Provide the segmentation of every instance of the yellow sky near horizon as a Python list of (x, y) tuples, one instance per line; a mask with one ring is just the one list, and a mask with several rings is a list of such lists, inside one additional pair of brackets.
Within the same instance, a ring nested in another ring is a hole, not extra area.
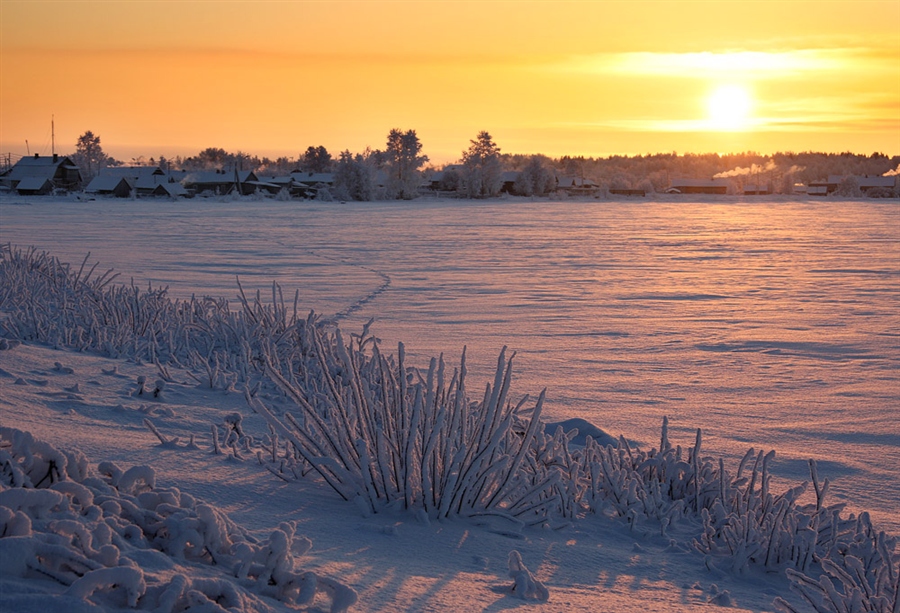
[(0, 152), (19, 154), (50, 152), (50, 117), (55, 117), (57, 152), (70, 152), (79, 134), (92, 129), (113, 157), (191, 155), (208, 146), (269, 156), (295, 156), (311, 145), (324, 145), (333, 153), (383, 147), (390, 128), (415, 129), (433, 163), (453, 162), (479, 130), (488, 130), (504, 152), (598, 156), (663, 152), (818, 151), (900, 154), (900, 0), (537, 1), (334, 1), (0, 0)]

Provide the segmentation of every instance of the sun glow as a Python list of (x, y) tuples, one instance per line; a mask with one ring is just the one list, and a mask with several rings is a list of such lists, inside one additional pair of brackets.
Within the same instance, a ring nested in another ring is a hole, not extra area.
[(735, 84), (726, 84), (718, 87), (710, 94), (707, 101), (709, 124), (712, 129), (720, 131), (738, 131), (747, 129), (751, 123), (752, 101), (749, 91), (743, 86)]
[[(0, 155), (51, 154), (50, 117), (55, 117), (55, 141), (61, 151), (72, 152), (78, 136), (88, 129), (101, 136), (105, 152), (116, 157), (192, 155), (209, 146), (268, 156), (295, 156), (310, 145), (354, 152), (379, 147), (390, 128), (416, 129), (433, 164), (454, 162), (479, 130), (487, 129), (505, 151), (563, 156), (637, 155), (653, 151), (880, 151), (897, 155), (900, 141), (900, 56), (897, 52), (897, 0), (849, 0), (835, 0), (812, 7), (808, 0), (701, 2), (561, 2), (548, 12), (546, 2), (515, 0), (452, 3), (369, 0), (365, 2), (204, 1), (179, 3), (176, 20), (156, 2), (79, 0), (77, 11), (47, 11), (48, 1), (0, 0)], [(111, 75), (153, 75), (164, 63), (168, 88), (125, 88)], [(235, 87), (236, 75), (247, 74), (265, 88)], [(736, 96), (712, 93), (728, 83), (747, 89)], [(58, 71), (60, 57), (83, 71)], [(479, 29), (483, 23), (503, 23), (487, 36)], [(411, 75), (426, 75), (410, 94)], [(598, 24), (616, 24), (597, 37)]]

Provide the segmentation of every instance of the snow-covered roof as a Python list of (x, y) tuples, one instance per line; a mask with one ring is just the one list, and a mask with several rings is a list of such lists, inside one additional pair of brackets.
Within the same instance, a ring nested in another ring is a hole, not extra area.
[(86, 192), (111, 192), (119, 188), (120, 184), (124, 182), (129, 188), (133, 187), (132, 182), (126, 177), (122, 176), (100, 175), (91, 180), (85, 189)]
[(283, 187), (284, 186), (273, 182), (265, 181), (256, 181), (252, 180), (245, 183), (258, 187), (276, 189)]
[(292, 172), (291, 177), (296, 180), (312, 185), (319, 183), (326, 184), (334, 184), (334, 173), (324, 173), (302, 172)]
[(882, 187), (885, 188), (893, 188), (895, 185), (895, 177), (891, 176), (886, 177), (882, 176), (867, 176), (863, 177), (858, 177), (860, 187), (865, 189)]
[(137, 178), (144, 178), (152, 176), (164, 176), (165, 172), (158, 166), (122, 166), (118, 167), (108, 167), (103, 170), (101, 174), (106, 175), (113, 176)]
[(171, 181), (180, 182), (184, 180), (190, 173), (184, 170), (175, 170), (169, 169), (167, 175)]
[[(182, 181), (184, 185), (203, 184), (213, 184), (217, 185), (230, 184), (234, 183), (235, 179), (235, 172), (233, 171), (198, 171), (189, 173)], [(241, 183), (253, 180), (257, 180), (256, 174), (251, 171), (237, 171), (238, 179)]]
[(557, 185), (561, 188), (592, 188), (599, 187), (599, 185), (590, 179), (570, 176), (562, 176), (557, 178)]
[(65, 156), (58, 156), (45, 156), (23, 157), (13, 166), (5, 178), (11, 181), (20, 181), (26, 177), (41, 177), (49, 179), (53, 178), (60, 167), (71, 169), (77, 169), (71, 159)]
[(144, 189), (143, 191), (144, 195), (178, 197), (187, 195), (188, 191), (184, 186), (179, 183), (165, 182), (161, 182), (152, 185), (149, 187)]
[(39, 191), (53, 186), (49, 178), (37, 176), (29, 176), (31, 177), (26, 177), (20, 180), (16, 186), (16, 189), (20, 191)]
[(685, 178), (683, 179), (673, 179), (671, 182), (671, 187), (677, 188), (688, 187), (726, 187), (730, 184), (726, 178), (708, 179)]
[(168, 183), (167, 179), (165, 175), (149, 174), (145, 174), (135, 178), (135, 187), (140, 190), (154, 189), (158, 185)]

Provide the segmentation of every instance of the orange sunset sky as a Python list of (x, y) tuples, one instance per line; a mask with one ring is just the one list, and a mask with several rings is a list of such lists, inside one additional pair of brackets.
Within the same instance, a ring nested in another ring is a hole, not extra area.
[(100, 135), (105, 152), (127, 162), (134, 156), (191, 155), (208, 146), (266, 156), (295, 156), (311, 145), (323, 145), (332, 152), (383, 147), (390, 128), (415, 129), (433, 163), (455, 161), (479, 130), (488, 130), (504, 152), (599, 156), (664, 152), (816, 151), (900, 154), (900, 0), (538, 1), (332, 1), (0, 0), (0, 152), (15, 154), (50, 153), (51, 117), (55, 119), (56, 152), (71, 153), (78, 136), (88, 129)]

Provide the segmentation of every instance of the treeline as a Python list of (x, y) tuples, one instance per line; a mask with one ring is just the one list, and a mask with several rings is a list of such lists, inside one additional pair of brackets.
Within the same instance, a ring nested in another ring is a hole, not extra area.
[[(751, 185), (759, 185), (774, 193), (791, 193), (795, 184), (807, 184), (837, 175), (878, 176), (899, 172), (900, 156), (890, 156), (877, 152), (867, 155), (853, 153), (779, 152), (769, 155), (753, 152), (726, 154), (665, 153), (630, 156), (617, 155), (604, 157), (565, 156), (557, 158), (546, 156), (502, 153), (497, 145), (482, 144), (473, 151), (465, 151), (457, 162), (447, 165), (449, 170), (441, 173), (441, 187), (448, 191), (459, 191), (461, 186), (466, 195), (490, 195), (496, 186), (490, 184), (498, 172), (513, 171), (522, 174), (516, 192), (523, 195), (544, 194), (550, 191), (557, 175), (589, 180), (606, 189), (641, 189), (648, 193), (664, 191), (676, 178), (729, 178), (737, 192)], [(355, 155), (346, 150), (334, 157), (322, 146), (310, 147), (295, 158), (280, 157), (275, 160), (238, 153), (228, 153), (221, 149), (207, 149), (192, 157), (171, 159), (171, 169), (193, 170), (236, 167), (266, 175), (280, 175), (299, 170), (305, 172), (348, 172), (349, 159), (355, 162), (352, 172), (361, 173), (360, 164), (374, 171), (388, 164), (383, 151), (368, 149)], [(475, 185), (463, 185), (466, 161), (473, 162), (473, 154), (479, 161), (493, 169)], [(440, 171), (442, 167), (428, 166), (420, 169), (425, 179)], [(489, 143), (494, 143), (485, 131), (472, 144), (478, 143), (485, 134)]]
[[(665, 153), (630, 156), (587, 157), (505, 154), (487, 131), (480, 132), (456, 162), (442, 167), (431, 166), (415, 130), (391, 129), (383, 149), (369, 149), (355, 153), (345, 150), (334, 155), (323, 146), (310, 146), (296, 157), (261, 157), (241, 151), (233, 152), (211, 147), (187, 157), (132, 158), (131, 165), (158, 165), (165, 170), (193, 171), (210, 170), (251, 170), (261, 177), (285, 176), (293, 172), (334, 173), (336, 198), (366, 200), (378, 197), (414, 198), (423, 182), (432, 182), (440, 189), (468, 197), (486, 197), (498, 194), (505, 183), (509, 188), (509, 173), (514, 173), (513, 193), (529, 196), (546, 194), (556, 190), (556, 177), (568, 177), (597, 184), (599, 190), (636, 189), (649, 193), (666, 191), (673, 179), (698, 179), (729, 178), (733, 192), (740, 193), (748, 186), (758, 186), (772, 193), (793, 193), (795, 184), (807, 184), (836, 175), (879, 176), (900, 173), (900, 157), (876, 152), (871, 154), (806, 152), (780, 152), (766, 155), (755, 152), (724, 154)], [(99, 137), (88, 131), (79, 140), (75, 157), (91, 175), (103, 167), (122, 164), (103, 154)]]
[[(669, 153), (629, 156), (611, 156), (603, 158), (565, 156), (557, 159), (540, 156), (546, 166), (552, 169), (558, 174), (589, 179), (607, 189), (642, 189), (648, 193), (665, 191), (672, 179), (687, 178), (705, 179), (729, 178), (736, 193), (742, 191), (745, 187), (758, 185), (773, 193), (791, 193), (795, 184), (805, 184), (826, 179), (831, 175), (881, 176), (890, 173), (896, 174), (900, 165), (900, 156), (891, 157), (877, 152), (867, 156), (848, 152), (838, 154), (815, 152), (780, 152), (769, 155), (752, 152), (730, 154), (685, 154)], [(534, 156), (506, 155), (503, 159), (504, 166), (512, 170), (522, 169), (533, 163)]]

